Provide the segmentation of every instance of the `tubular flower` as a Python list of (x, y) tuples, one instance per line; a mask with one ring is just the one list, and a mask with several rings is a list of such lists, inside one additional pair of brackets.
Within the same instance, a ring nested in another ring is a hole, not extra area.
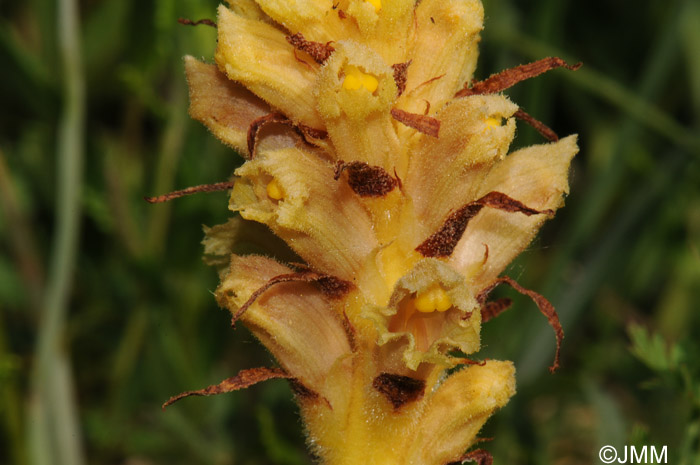
[[(518, 118), (528, 120), (552, 140), (557, 137), (500, 92), (509, 86), (558, 66), (575, 68), (554, 57), (508, 70), (480, 82), (472, 82), (483, 15), (482, 4), (477, 0), (235, 0), (219, 8), (216, 65), (185, 57), (192, 116), (248, 159), (236, 172), (229, 207), (240, 214), (225, 224), (208, 229), (204, 244), (207, 257), (221, 269), (217, 300), (262, 341), (281, 367), (246, 370), (216, 386), (175, 397), (232, 391), (269, 378), (288, 378), (296, 394), (312, 450), (324, 464), (401, 464), (442, 465), (469, 458), (464, 452), (474, 444), (479, 429), (515, 392), (513, 364), (500, 361), (473, 362), (464, 357), (479, 351), (481, 324), (508, 307), (505, 301), (487, 302), (488, 293), (502, 282), (533, 298), (555, 329), (558, 344), (563, 334), (554, 310), (545, 298), (500, 275), (506, 267), (531, 241), (539, 228), (564, 203), (570, 161), (577, 151), (575, 135), (509, 153)], [(243, 255), (241, 242), (258, 243), (266, 232), (254, 224), (265, 225), (290, 248), (282, 263), (262, 255)]]

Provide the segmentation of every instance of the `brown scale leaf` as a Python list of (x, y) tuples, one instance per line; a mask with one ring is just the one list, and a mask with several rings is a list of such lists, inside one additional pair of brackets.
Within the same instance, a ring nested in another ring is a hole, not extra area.
[(286, 36), (286, 40), (297, 49), (310, 55), (317, 63), (322, 64), (328, 59), (335, 50), (329, 43), (324, 44), (306, 40), (301, 33), (297, 33), (290, 36)]
[(493, 191), (487, 194), (481, 198), (462, 207), (448, 216), (440, 229), (414, 249), (426, 257), (446, 257), (450, 256), (463, 234), (470, 220), (480, 212), (482, 208), (486, 206), (508, 212), (518, 212), (530, 216), (536, 214), (553, 214), (553, 210), (537, 210), (529, 207), (505, 194)]
[(254, 158), (254, 153), (258, 138), (258, 133), (265, 125), (273, 123), (291, 124), (290, 120), (282, 113), (274, 112), (260, 117), (252, 121), (247, 132), (247, 144), (249, 159)]
[(391, 112), (392, 117), (401, 123), (417, 130), (420, 132), (428, 135), (437, 138), (439, 134), (440, 125), (440, 121), (433, 117), (411, 113), (406, 111), (394, 108)]
[(418, 400), (423, 397), (425, 389), (425, 381), (401, 375), (385, 373), (382, 373), (373, 380), (373, 387), (387, 398), (396, 410), (407, 403)]
[(456, 461), (447, 465), (459, 465), (465, 462), (475, 462), (479, 465), (493, 465), (493, 457), (490, 452), (483, 449), (476, 449), (465, 454)]
[(550, 141), (555, 142), (559, 140), (558, 136), (553, 130), (543, 123), (519, 108), (515, 113), (514, 116), (519, 119), (525, 122), (531, 126), (536, 130), (544, 137)]
[(553, 305), (542, 295), (534, 291), (524, 288), (510, 277), (504, 276), (496, 280), (489, 286), (480, 292), (476, 299), (480, 302), (485, 302), (488, 295), (494, 288), (503, 283), (507, 284), (518, 292), (531, 298), (538, 307), (541, 312), (547, 319), (550, 325), (554, 330), (556, 338), (556, 349), (554, 362), (549, 369), (552, 374), (559, 368), (559, 363), (561, 344), (564, 337), (564, 333), (557, 313)]
[(496, 317), (508, 309), (509, 309), (512, 304), (512, 299), (508, 298), (501, 298), (494, 301), (483, 303), (481, 309), (482, 323), (488, 322), (490, 320)]
[(151, 204), (162, 203), (181, 197), (198, 193), (214, 192), (228, 190), (233, 188), (233, 182), (220, 182), (218, 183), (208, 184), (189, 187), (184, 189), (171, 192), (163, 195), (151, 197), (144, 197), (144, 200)]
[(319, 140), (327, 138), (328, 134), (325, 130), (316, 129), (306, 125), (300, 124), (295, 125), (292, 121), (283, 114), (278, 112), (274, 112), (260, 117), (252, 121), (247, 132), (247, 144), (249, 159), (254, 157), (255, 148), (257, 144), (259, 131), (266, 125), (275, 123), (284, 124), (293, 128), (302, 136), (307, 143), (314, 145), (314, 140)]
[(507, 69), (491, 76), (485, 80), (474, 83), (469, 88), (466, 83), (464, 88), (456, 93), (455, 97), (461, 97), (479, 94), (490, 94), (500, 92), (520, 82), (537, 76), (553, 69), (564, 67), (570, 70), (578, 70), (582, 65), (582, 63), (570, 65), (560, 58), (556, 57), (548, 57), (535, 62)]
[(162, 405), (163, 409), (185, 397), (194, 396), (210, 396), (234, 391), (246, 388), (257, 383), (271, 379), (289, 379), (293, 378), (280, 368), (272, 368), (260, 367), (258, 368), (248, 369), (240, 371), (236, 376), (226, 379), (220, 383), (203, 389), (191, 391), (187, 391), (172, 397)]
[(289, 380), (290, 386), (293, 392), (299, 397), (306, 401), (318, 399), (320, 397), (318, 393), (312, 390), (307, 387), (296, 378), (290, 378)]
[(304, 138), (307, 143), (313, 144), (313, 140), (320, 140), (327, 139), (328, 135), (327, 131), (313, 128), (309, 126), (301, 124), (299, 124), (295, 127)]
[(352, 284), (339, 278), (332, 276), (315, 272), (308, 269), (305, 269), (298, 272), (280, 275), (272, 278), (266, 283), (255, 291), (243, 305), (238, 310), (232, 318), (232, 327), (236, 323), (249, 307), (263, 294), (268, 290), (275, 285), (288, 282), (301, 282), (316, 283), (324, 295), (329, 298), (334, 299), (340, 298), (349, 292), (352, 288)]
[(392, 65), (393, 71), (393, 77), (395, 81), (396, 85), (398, 89), (398, 95), (396, 96), (401, 96), (405, 90), (407, 79), (407, 70), (412, 61), (412, 60), (402, 63), (397, 63)]
[(358, 161), (347, 163), (341, 160), (336, 163), (334, 178), (335, 180), (339, 179), (343, 171), (347, 171), (348, 175), (348, 184), (355, 193), (362, 197), (382, 197), (386, 195), (394, 189), (398, 185), (398, 181), (382, 168), (378, 166), (372, 166), (366, 163)]
[(189, 19), (183, 18), (178, 18), (178, 23), (185, 25), (196, 26), (202, 24), (217, 28), (217, 24), (212, 20), (208, 19), (203, 19), (195, 21)]

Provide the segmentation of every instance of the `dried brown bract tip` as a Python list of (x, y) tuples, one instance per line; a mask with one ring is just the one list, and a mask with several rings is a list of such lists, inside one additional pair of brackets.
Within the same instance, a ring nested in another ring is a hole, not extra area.
[(171, 192), (163, 195), (151, 197), (144, 197), (144, 200), (151, 204), (162, 203), (181, 197), (198, 193), (215, 192), (233, 189), (234, 182), (220, 182), (218, 183), (208, 184), (189, 187), (184, 189)]
[(203, 19), (195, 21), (189, 19), (183, 18), (178, 18), (178, 23), (185, 25), (187, 25), (196, 26), (202, 24), (210, 26), (216, 28), (217, 24), (212, 20), (208, 19)]
[(518, 292), (531, 298), (538, 307), (541, 312), (547, 319), (550, 325), (555, 332), (556, 338), (556, 349), (554, 363), (548, 368), (552, 374), (559, 368), (559, 363), (561, 344), (564, 337), (564, 333), (557, 313), (553, 305), (542, 295), (534, 291), (525, 288), (509, 277), (505, 276), (497, 279), (477, 296), (477, 301), (484, 302), (489, 293), (496, 287), (503, 283), (507, 284)]
[(350, 291), (353, 287), (351, 283), (336, 277), (308, 270), (303, 270), (298, 272), (279, 275), (272, 278), (254, 292), (232, 317), (232, 327), (255, 301), (268, 290), (275, 285), (288, 282), (303, 282), (316, 283), (321, 291), (326, 297), (334, 299), (342, 297)]
[(515, 112), (514, 116), (530, 125), (549, 141), (554, 142), (558, 141), (559, 139), (558, 135), (550, 128), (546, 125), (540, 121), (536, 119), (524, 111), (519, 109)]
[(426, 257), (445, 257), (450, 256), (463, 234), (470, 220), (486, 206), (508, 212), (518, 212), (530, 216), (536, 214), (552, 214), (552, 210), (536, 210), (525, 205), (519, 201), (499, 192), (490, 192), (481, 198), (462, 207), (448, 216), (440, 230), (439, 230), (414, 249)]
[(329, 43), (325, 44), (306, 40), (300, 32), (286, 37), (287, 42), (288, 42), (297, 49), (306, 53), (312, 57), (317, 63), (322, 64), (328, 59), (335, 50)]
[(398, 184), (398, 180), (387, 173), (383, 168), (376, 166), (371, 166), (365, 162), (355, 161), (346, 163), (341, 160), (337, 162), (335, 169), (334, 179), (338, 181), (343, 171), (347, 171), (348, 175), (348, 184), (355, 193), (362, 197), (383, 197), (393, 190)]
[(373, 387), (387, 398), (396, 411), (405, 404), (418, 400), (423, 397), (425, 389), (425, 381), (401, 375), (385, 373), (382, 373), (373, 380)]
[(561, 67), (564, 67), (570, 70), (577, 70), (582, 66), (582, 62), (572, 65), (568, 65), (563, 59), (556, 57), (548, 57), (535, 62), (508, 69), (493, 75), (485, 80), (473, 83), (471, 87), (466, 87), (456, 93), (455, 97), (461, 97), (479, 94), (490, 94), (500, 92), (520, 82), (537, 76), (547, 71)]
[(436, 138), (439, 137), (440, 121), (433, 117), (411, 113), (406, 111), (395, 108), (391, 110), (391, 114), (394, 119), (405, 125), (415, 129), (420, 132)]
[(249, 159), (253, 159), (258, 137), (258, 133), (265, 125), (274, 123), (291, 124), (288, 118), (284, 115), (276, 111), (253, 120), (248, 128), (247, 135), (247, 141), (248, 155)]
[(477, 449), (467, 453), (461, 457), (458, 461), (451, 463), (447, 465), (460, 465), (466, 462), (475, 462), (479, 465), (493, 465), (493, 457), (490, 452), (483, 449)]
[(186, 397), (195, 396), (210, 396), (239, 390), (270, 379), (288, 379), (292, 377), (283, 370), (279, 368), (272, 368), (260, 367), (258, 368), (248, 369), (240, 371), (236, 376), (228, 378), (220, 383), (203, 389), (191, 391), (187, 391), (172, 397), (162, 405), (163, 409), (176, 402)]
[(410, 60), (407, 62), (401, 63), (397, 63), (392, 65), (393, 71), (393, 77), (396, 84), (398, 91), (398, 95), (396, 96), (401, 96), (405, 90), (406, 86), (408, 66), (413, 62)]
[(482, 323), (488, 322), (490, 320), (496, 317), (508, 309), (509, 309), (512, 304), (512, 299), (508, 298), (501, 298), (494, 301), (482, 303), (481, 314), (482, 319)]

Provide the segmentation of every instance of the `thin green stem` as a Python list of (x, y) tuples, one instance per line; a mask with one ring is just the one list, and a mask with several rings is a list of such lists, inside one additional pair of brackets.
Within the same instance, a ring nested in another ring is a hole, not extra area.
[(57, 151), (58, 183), (57, 206), (57, 222), (43, 308), (40, 321), (36, 363), (34, 368), (33, 385), (30, 455), (36, 464), (79, 465), (85, 463), (77, 410), (71, 377), (69, 358), (63, 339), (64, 335), (68, 302), (76, 260), (80, 215), (80, 200), (83, 166), (85, 111), (85, 91), (80, 51), (78, 6), (76, 0), (58, 0), (58, 33), (59, 51), (63, 67), (63, 110), (59, 124)]

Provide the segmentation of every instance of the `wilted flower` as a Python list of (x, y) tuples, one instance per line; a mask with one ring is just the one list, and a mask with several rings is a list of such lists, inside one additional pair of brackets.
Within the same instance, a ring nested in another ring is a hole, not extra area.
[[(295, 390), (312, 450), (325, 464), (443, 464), (479, 455), (464, 455), (483, 423), (515, 393), (514, 372), (511, 362), (472, 362), (464, 357), (479, 351), (481, 324), (507, 307), (505, 301), (487, 302), (488, 293), (502, 281), (533, 298), (556, 330), (558, 343), (563, 335), (552, 306), (542, 297), (499, 274), (530, 243), (540, 226), (563, 203), (570, 160), (578, 150), (574, 136), (507, 154), (516, 129), (515, 117), (532, 122), (548, 137), (557, 137), (499, 92), (511, 85), (566, 63), (554, 57), (500, 73), (482, 82), (472, 82), (483, 15), (479, 0), (233, 0), (219, 9), (216, 66), (185, 58), (193, 116), (248, 159), (237, 171), (229, 207), (241, 215), (207, 231), (205, 254), (222, 269), (217, 301), (250, 329), (278, 360), (280, 367), (246, 370), (216, 386), (178, 396), (231, 391), (268, 378), (289, 378)], [(299, 256), (284, 264), (264, 256), (232, 254), (252, 222), (265, 224)]]

